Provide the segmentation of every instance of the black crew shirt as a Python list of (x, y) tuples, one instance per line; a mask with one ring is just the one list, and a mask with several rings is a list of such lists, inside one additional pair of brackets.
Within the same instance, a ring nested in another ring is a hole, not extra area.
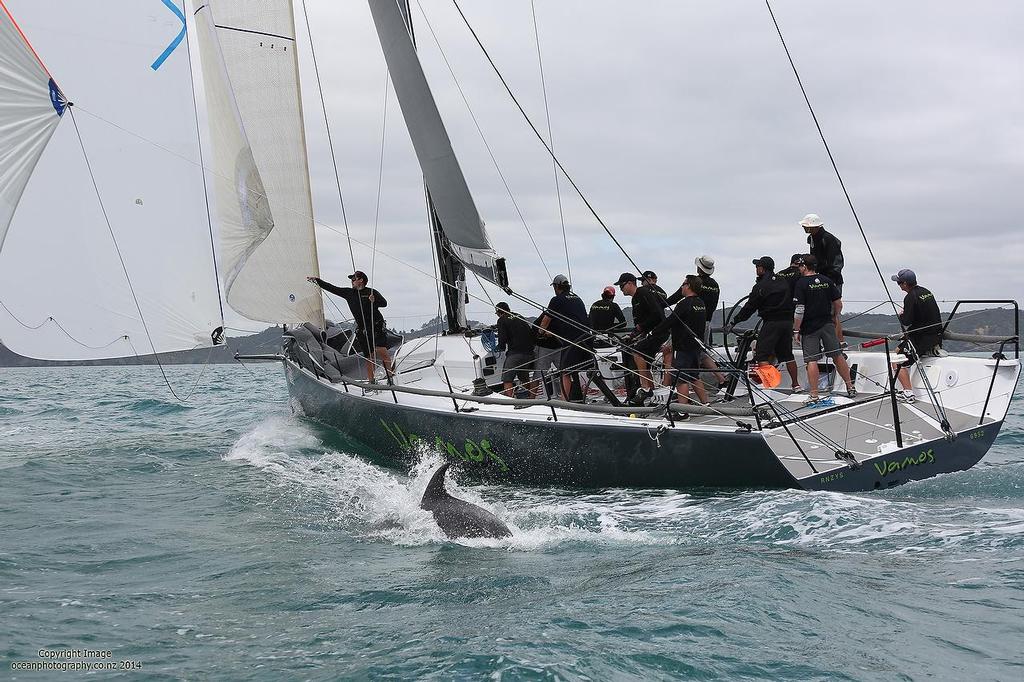
[(765, 321), (784, 321), (793, 319), (792, 295), (790, 291), (789, 284), (774, 273), (767, 273), (758, 279), (752, 289), (747, 301), (735, 317), (733, 321), (737, 323), (747, 320), (756, 311), (761, 319)]
[(941, 315), (934, 295), (927, 289), (916, 284), (904, 297), (904, 311), (900, 316), (900, 320), (907, 330), (907, 336), (916, 349), (923, 352), (941, 344)]
[(651, 333), (657, 335), (670, 329), (673, 350), (700, 350), (698, 339), (703, 339), (705, 327), (707, 323), (706, 306), (698, 295), (686, 297), (674, 307), (673, 313), (658, 325)]
[(632, 305), (633, 317), (636, 329), (642, 332), (651, 331), (665, 319), (664, 308), (664, 299), (660, 298), (659, 294), (649, 287), (638, 287), (632, 297)]
[(843, 282), (843, 278), (841, 272), (844, 266), (844, 261), (841, 242), (836, 236), (822, 228), (816, 236), (808, 235), (807, 239), (810, 249), (810, 254), (815, 256), (817, 263), (817, 269), (818, 273), (827, 277), (835, 284), (841, 286)]
[(794, 310), (793, 299), (793, 295), (796, 283), (800, 279), (801, 275), (798, 266), (792, 265), (787, 268), (776, 273), (776, 276), (786, 282), (789, 287), (789, 295), (788, 300), (790, 311)]
[[(700, 291), (695, 292), (705, 305), (707, 322), (710, 322), (718, 306), (720, 298), (720, 288), (718, 283), (710, 276), (699, 272), (697, 275), (701, 282), (701, 286)], [(684, 299), (681, 285), (678, 290), (666, 299), (667, 305), (673, 305)]]
[(801, 335), (815, 332), (833, 321), (833, 302), (841, 298), (838, 288), (828, 277), (820, 274), (816, 274), (802, 277), (795, 285), (794, 294), (794, 305), (804, 305), (804, 311), (800, 328)]
[(593, 330), (602, 332), (609, 331), (618, 331), (625, 328), (626, 321), (623, 312), (615, 301), (603, 298), (593, 303), (590, 307), (589, 314), (590, 325)]
[(499, 317), (497, 321), (498, 350), (507, 350), (507, 354), (530, 354), (534, 353), (535, 342), (530, 324), (522, 318), (513, 314), (513, 315)]
[[(355, 324), (358, 329), (365, 329), (370, 326), (371, 319), (373, 327), (381, 327), (386, 323), (379, 309), (388, 306), (387, 301), (381, 293), (369, 287), (358, 289), (351, 287), (338, 287), (319, 278), (313, 279), (321, 289), (345, 299), (349, 306)], [(374, 295), (374, 302), (369, 301), (370, 293)]]

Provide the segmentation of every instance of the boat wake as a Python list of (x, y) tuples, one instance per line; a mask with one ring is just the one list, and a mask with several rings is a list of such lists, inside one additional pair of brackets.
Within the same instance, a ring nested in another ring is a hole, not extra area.
[[(454, 470), (448, 475), (450, 493), (491, 511), (514, 531), (511, 539), (458, 539), (460, 545), (530, 551), (570, 543), (617, 545), (760, 546), (794, 547), (809, 551), (872, 552), (899, 554), (957, 550), (999, 551), (1024, 545), (1024, 511), (1003, 497), (984, 505), (969, 497), (961, 508), (935, 503), (926, 486), (948, 487), (945, 477), (881, 494), (859, 495), (789, 490), (730, 492), (614, 489), (590, 492), (465, 484)], [(443, 460), (428, 447), (408, 475), (383, 469), (355, 455), (328, 448), (309, 426), (293, 418), (270, 418), (243, 434), (222, 459), (254, 467), (274, 483), (269, 493), (261, 476), (261, 490), (276, 498), (274, 504), (287, 506), (326, 532), (341, 531), (357, 538), (405, 546), (450, 543), (419, 502), (430, 476)], [(999, 467), (1003, 478), (1011, 468), (1024, 480), (1024, 464)]]

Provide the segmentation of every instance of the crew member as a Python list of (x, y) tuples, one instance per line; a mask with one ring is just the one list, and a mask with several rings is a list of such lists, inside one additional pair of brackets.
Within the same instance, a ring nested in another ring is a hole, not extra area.
[(801, 345), (808, 378), (808, 404), (818, 401), (818, 359), (823, 355), (832, 358), (839, 373), (846, 385), (848, 397), (853, 398), (857, 393), (852, 380), (849, 366), (841, 350), (835, 331), (835, 322), (843, 309), (840, 291), (828, 277), (818, 274), (816, 258), (812, 255), (806, 255), (800, 259), (801, 277), (795, 286), (794, 293), (795, 312), (794, 331)]
[[(718, 306), (720, 298), (720, 286), (712, 276), (715, 270), (715, 259), (709, 256), (703, 255), (696, 258), (694, 262), (701, 285), (701, 289), (698, 294), (704, 303), (706, 308), (707, 324), (705, 328), (704, 344), (707, 349), (711, 347), (711, 339), (712, 319)], [(728, 383), (725, 377), (719, 370), (717, 364), (705, 349), (701, 354), (701, 364), (702, 368), (712, 371), (720, 389), (725, 387)]]
[[(816, 214), (807, 214), (799, 223), (808, 235), (807, 240), (810, 254), (816, 258), (818, 265), (818, 272), (831, 280), (842, 296), (843, 280), (842, 271), (844, 264), (841, 241), (833, 234), (825, 230), (823, 220)], [(837, 339), (842, 343), (843, 339), (841, 321), (837, 318), (835, 322)]]
[[(704, 330), (707, 325), (706, 306), (697, 293), (701, 285), (701, 279), (695, 275), (687, 275), (680, 288), (683, 298), (676, 306), (670, 315), (650, 332), (654, 335), (670, 330), (675, 355), (674, 362), (674, 379), (679, 403), (690, 403), (689, 388), (693, 387), (701, 403), (707, 403), (707, 395), (699, 375), (699, 363), (701, 350), (703, 346)], [(689, 418), (687, 414), (682, 414), (681, 419)]]
[(584, 303), (571, 289), (570, 281), (564, 275), (560, 274), (554, 277), (551, 284), (555, 293), (539, 321), (542, 332), (553, 336), (560, 341), (562, 347), (558, 367), (561, 377), (563, 396), (569, 400), (582, 400), (583, 396), (579, 391), (578, 372), (588, 369), (594, 364), (592, 348), (592, 332), (589, 326), (589, 318)]
[[(657, 293), (660, 297), (667, 315), (672, 304), (668, 301), (668, 296), (665, 290), (657, 284), (658, 276), (654, 271), (648, 270), (642, 273), (642, 286), (650, 289)], [(668, 386), (672, 384), (671, 372), (673, 357), (673, 348), (671, 342), (671, 336), (661, 349), (663, 361), (663, 385)]]
[(631, 273), (622, 273), (614, 285), (621, 287), (624, 294), (632, 298), (632, 311), (635, 327), (632, 334), (634, 338), (643, 335), (643, 339), (637, 343), (632, 344), (632, 356), (640, 376), (640, 385), (630, 402), (634, 405), (643, 405), (645, 401), (653, 395), (653, 382), (650, 367), (656, 354), (662, 347), (669, 335), (667, 328), (657, 334), (651, 333), (665, 319), (664, 300), (651, 287), (638, 287), (636, 276)]
[(893, 367), (899, 367), (898, 379), (903, 389), (901, 399), (907, 402), (915, 402), (915, 397), (908, 368), (917, 361), (919, 356), (941, 356), (942, 326), (941, 314), (934, 296), (929, 290), (919, 285), (914, 270), (903, 269), (891, 277), (905, 293), (903, 312), (898, 316), (907, 333), (898, 350), (908, 357), (906, 361)]
[(390, 377), (393, 373), (393, 367), (387, 347), (387, 331), (385, 321), (379, 309), (387, 306), (387, 301), (381, 293), (367, 286), (368, 280), (364, 272), (357, 270), (347, 278), (352, 282), (352, 287), (338, 287), (315, 276), (306, 277), (308, 281), (313, 283), (323, 290), (343, 298), (348, 304), (356, 327), (355, 346), (356, 350), (367, 358), (366, 365), (368, 380), (373, 383), (376, 366), (375, 361), (381, 362)]
[(758, 335), (753, 360), (758, 365), (773, 365), (783, 362), (787, 363), (793, 386), (798, 386), (797, 369), (793, 353), (793, 313), (792, 296), (788, 282), (774, 273), (774, 260), (767, 255), (751, 261), (755, 267), (756, 281), (746, 302), (734, 318), (734, 323), (739, 323), (749, 319), (755, 310), (762, 321)]
[(589, 319), (591, 328), (596, 332), (614, 333), (625, 329), (626, 321), (622, 310), (614, 300), (615, 286), (606, 286), (603, 291), (600, 299), (591, 305), (589, 311)]
[(505, 351), (502, 369), (503, 394), (514, 398), (514, 382), (518, 378), (523, 388), (533, 397), (537, 396), (536, 383), (531, 377), (535, 361), (535, 344), (531, 325), (521, 317), (512, 313), (507, 302), (499, 302), (494, 309), (498, 318), (497, 323), (498, 351)]
[[(787, 299), (791, 311), (790, 320), (792, 323), (792, 312), (795, 306), (793, 302), (793, 294), (796, 283), (801, 277), (799, 262), (802, 258), (804, 254), (792, 254), (789, 267), (775, 273), (777, 277), (788, 283), (789, 289), (789, 295)], [(792, 392), (798, 394), (802, 392), (803, 388), (798, 381), (798, 368), (795, 359), (786, 363), (787, 370), (791, 378)]]

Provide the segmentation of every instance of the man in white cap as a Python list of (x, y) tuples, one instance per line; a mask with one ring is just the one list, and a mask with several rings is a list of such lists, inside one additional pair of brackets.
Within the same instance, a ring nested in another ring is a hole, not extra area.
[[(804, 216), (799, 224), (808, 235), (807, 240), (809, 247), (809, 253), (814, 256), (818, 264), (817, 273), (829, 278), (842, 295), (843, 281), (842, 270), (844, 266), (844, 260), (841, 241), (833, 234), (825, 230), (823, 220), (816, 214), (811, 213)], [(841, 323), (838, 319), (835, 324), (837, 337), (840, 343), (844, 342)]]

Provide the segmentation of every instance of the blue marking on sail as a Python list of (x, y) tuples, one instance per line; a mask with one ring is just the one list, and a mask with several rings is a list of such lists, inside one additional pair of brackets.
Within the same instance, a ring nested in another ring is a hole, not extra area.
[(49, 93), (51, 102), (58, 116), (62, 116), (68, 104), (67, 100), (53, 79), (51, 77), (48, 82), (49, 88)]
[(171, 41), (167, 47), (157, 58), (151, 65), (152, 70), (158, 70), (163, 63), (178, 46), (184, 38), (186, 33), (186, 19), (183, 13), (172, 0), (162, 0), (163, 4), (175, 14), (180, 20), (182, 24), (182, 28), (176, 37)]

